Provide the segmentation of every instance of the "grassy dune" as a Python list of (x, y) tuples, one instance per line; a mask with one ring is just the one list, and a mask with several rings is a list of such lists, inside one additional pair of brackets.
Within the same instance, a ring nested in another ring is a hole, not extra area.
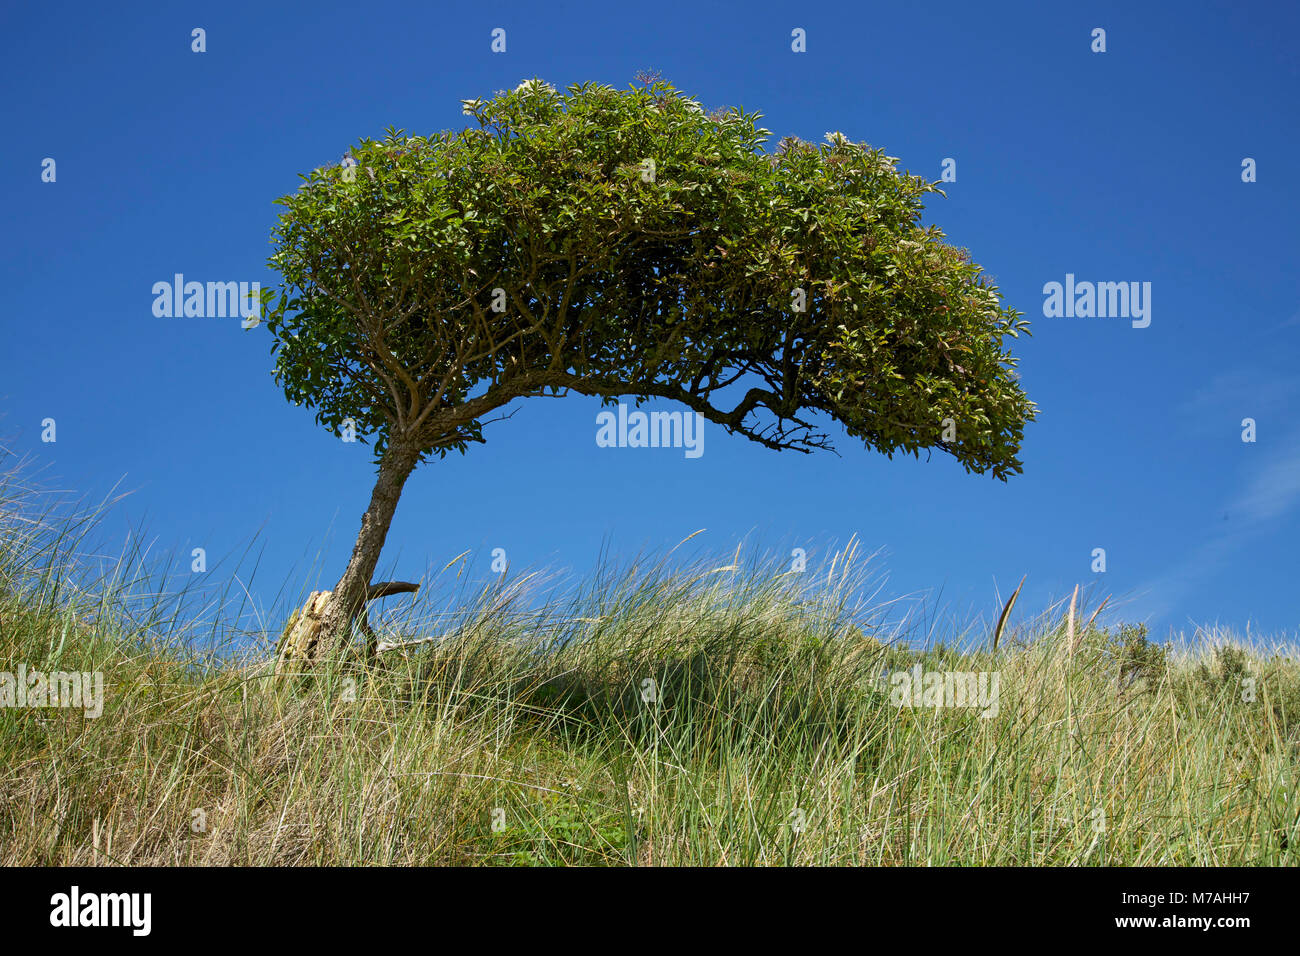
[[(175, 623), (122, 600), (130, 575), (108, 572), (95, 590), (73, 587), (65, 570), (77, 536), (9, 508), (4, 514), (0, 569), (0, 670), (101, 671), (105, 709), (97, 719), (73, 710), (0, 708), (0, 864), (939, 865), (1296, 864), (1299, 834), (1300, 664), (1295, 656), (1240, 647), (1225, 638), (1197, 653), (1174, 653), (1147, 641), (1142, 628), (1071, 626), (1059, 611), (1004, 635), (997, 651), (915, 650), (862, 626), (848, 601), (859, 567), (850, 553), (818, 572), (779, 574), (757, 568), (656, 566), (606, 573), (566, 605), (524, 615), (525, 581), (462, 597), (441, 625), (380, 624), (385, 642), (433, 639), (379, 653), (375, 664), (329, 664), (309, 683), (276, 686), (260, 653), (234, 660), (189, 651)], [(998, 674), (997, 714), (961, 707), (899, 706), (882, 675), (918, 665), (924, 670)]]

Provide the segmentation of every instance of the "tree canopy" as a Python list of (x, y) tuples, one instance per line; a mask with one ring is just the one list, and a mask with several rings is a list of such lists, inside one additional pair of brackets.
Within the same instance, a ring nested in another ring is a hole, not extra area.
[(412, 461), (479, 442), (489, 416), (521, 397), (567, 393), (676, 401), (716, 424), (771, 448), (808, 451), (829, 446), (829, 423), (886, 455), (940, 448), (968, 470), (1004, 478), (1019, 471), (1023, 427), (1036, 411), (1018, 383), (1006, 341), (1028, 328), (966, 252), (947, 244), (937, 226), (922, 226), (923, 200), (939, 186), (896, 169), (896, 158), (832, 132), (818, 144), (786, 137), (769, 153), (760, 114), (729, 107), (709, 112), (665, 81), (623, 90), (588, 82), (561, 92), (536, 79), (487, 100), (463, 101), (470, 128), (424, 136), (393, 129), (352, 146), (344, 162), (312, 171), (297, 192), (283, 198), (270, 265), (284, 280), (266, 315), (275, 342), (277, 379), (290, 400), (313, 408), (319, 423), (338, 431), (349, 418), (382, 456), (399, 443)]

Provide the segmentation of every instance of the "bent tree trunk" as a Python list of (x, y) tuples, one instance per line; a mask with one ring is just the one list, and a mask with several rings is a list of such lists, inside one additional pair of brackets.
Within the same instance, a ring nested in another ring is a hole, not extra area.
[[(314, 603), (319, 615), (319, 626), (313, 627), (311, 636), (292, 650), (291, 655), (298, 663), (309, 666), (323, 656), (342, 655), (348, 648), (354, 623), (363, 618), (366, 600), (379, 595), (372, 592), (371, 581), (405, 482), (416, 465), (420, 453), (418, 447), (393, 436), (380, 462), (376, 481), (347, 568), (331, 593), (317, 592), (304, 610), (304, 616), (311, 613)], [(402, 590), (414, 590), (413, 585)]]

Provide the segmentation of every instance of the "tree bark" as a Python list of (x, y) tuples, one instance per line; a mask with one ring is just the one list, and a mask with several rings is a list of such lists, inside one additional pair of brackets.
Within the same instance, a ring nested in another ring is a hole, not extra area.
[(418, 446), (391, 436), (389, 444), (381, 459), (369, 506), (363, 515), (361, 525), (350, 560), (341, 578), (333, 590), (322, 620), (316, 655), (340, 654), (346, 650), (352, 631), (352, 625), (364, 611), (365, 605), (370, 596), (371, 581), (404, 485), (419, 459), (420, 451)]

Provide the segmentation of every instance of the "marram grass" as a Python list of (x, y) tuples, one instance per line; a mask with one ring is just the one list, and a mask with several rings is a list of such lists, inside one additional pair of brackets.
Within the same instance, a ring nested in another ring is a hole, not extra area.
[[(63, 531), (9, 521), (0, 563), (0, 670), (100, 671), (104, 677), (103, 713), (16, 707), (0, 709), (0, 864), (449, 865), (1294, 865), (1297, 861), (1300, 670), (1294, 653), (1267, 652), (1223, 638), (1200, 651), (1169, 653), (1132, 626), (1106, 629), (1062, 618), (1007, 631), (996, 651), (913, 650), (862, 623), (847, 600), (857, 580), (854, 554), (839, 554), (829, 571), (783, 574), (733, 566), (606, 571), (564, 606), (525, 607), (527, 584), (495, 584), (462, 599), (440, 629), (414, 617), (379, 627), (387, 643), (436, 638), (381, 653), (375, 665), (329, 664), (309, 683), (276, 688), (269, 679), (266, 648), (236, 660), (191, 653), (158, 616), (127, 612), (118, 592), (132, 575), (113, 572), (96, 592), (74, 589), (57, 565), (70, 558)], [(921, 671), (997, 674), (997, 708), (899, 706), (897, 680)]]

